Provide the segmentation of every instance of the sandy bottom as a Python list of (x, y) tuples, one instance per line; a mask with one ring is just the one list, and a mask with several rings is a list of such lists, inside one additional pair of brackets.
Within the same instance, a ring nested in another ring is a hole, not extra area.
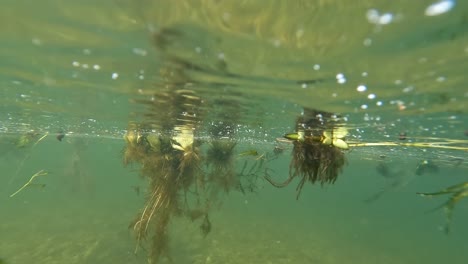
[[(383, 237), (378, 234), (372, 235), (374, 221), (365, 217), (358, 217), (346, 219), (332, 219), (330, 214), (315, 219), (291, 215), (295, 208), (270, 211), (266, 208), (260, 211), (255, 203), (265, 203), (266, 201), (250, 202), (246, 201), (223, 205), (223, 210), (215, 212), (211, 215), (212, 231), (205, 239), (198, 228), (200, 223), (178, 218), (172, 220), (170, 248), (174, 263), (302, 263), (322, 263), (326, 264), (347, 263), (437, 263), (450, 259), (450, 263), (464, 263), (462, 257), (434, 252), (434, 254), (425, 254), (426, 249), (418, 247), (413, 239), (406, 243), (400, 235)], [(135, 240), (128, 226), (138, 209), (131, 201), (123, 202), (118, 206), (114, 203), (96, 202), (47, 202), (21, 201), (6, 202), (8, 214), (2, 214), (0, 225), (0, 257), (8, 263), (71, 263), (147, 263), (146, 252), (140, 249), (135, 255)], [(170, 263), (164, 259), (161, 263)], [(390, 234), (396, 230), (389, 230)]]
[[(174, 263), (264, 263), (268, 264), (295, 263), (351, 264), (446, 263), (466, 263), (468, 246), (463, 211), (466, 207), (460, 206), (454, 222), (455, 232), (450, 237), (443, 234), (435, 227), (443, 221), (443, 213), (427, 215), (422, 208), (428, 201), (414, 198), (414, 193), (391, 194), (372, 205), (366, 205), (361, 200), (369, 195), (357, 190), (347, 193), (347, 189), (338, 187), (329, 190), (310, 187), (297, 202), (293, 193), (287, 190), (283, 192), (266, 188), (261, 193), (244, 196), (237, 193), (229, 193), (219, 210), (215, 210), (210, 217), (212, 225), (211, 233), (204, 238), (199, 229), (200, 222), (192, 222), (184, 218), (173, 218), (170, 229), (170, 248)], [(0, 193), (0, 239), (0, 259), (4, 259), (7, 264), (18, 263), (50, 264), (55, 263), (147, 263), (147, 254), (142, 248), (135, 254), (136, 241), (128, 226), (142, 206), (144, 198), (135, 194), (126, 184), (109, 186), (105, 183), (90, 194), (75, 195), (67, 191), (48, 189), (42, 192), (31, 189), (13, 198), (8, 198), (9, 192)], [(408, 201), (417, 202), (421, 205), (407, 205)], [(160, 263), (170, 263), (165, 259)]]

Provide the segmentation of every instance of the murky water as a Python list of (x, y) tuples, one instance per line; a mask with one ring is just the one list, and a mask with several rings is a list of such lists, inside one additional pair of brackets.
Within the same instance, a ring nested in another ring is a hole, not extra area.
[[(165, 263), (235, 263), (465, 263), (468, 258), (468, 203), (462, 199), (450, 210), (439, 208), (455, 193), (466, 197), (466, 186), (459, 186), (443, 196), (425, 197), (416, 194), (435, 192), (467, 181), (467, 109), (468, 5), (462, 1), (277, 1), (61, 1), (51, 0), (38, 2), (2, 0), (0, 42), (0, 150), (0, 259), (7, 263), (140, 263), (152, 262)], [(299, 175), (285, 188), (275, 188), (263, 177), (267, 176), (280, 183), (291, 174), (290, 164), (302, 140), (286, 140), (283, 135), (302, 131), (297, 120), (308, 118), (309, 109), (332, 112), (341, 118), (331, 127), (311, 128), (315, 145), (333, 142), (327, 150), (337, 147), (347, 161), (335, 184), (305, 183), (296, 201)], [(156, 224), (167, 214), (171, 219), (163, 229), (169, 240), (161, 243), (162, 256), (154, 258)], [(147, 239), (138, 239), (148, 203), (157, 213), (150, 219)], [(151, 175), (174, 175), (181, 177), (187, 173), (195, 179), (164, 185)], [(349, 150), (340, 150), (336, 127), (347, 127)], [(232, 156), (229, 143), (223, 153), (212, 150), (218, 140), (232, 142)], [(179, 186), (174, 197), (166, 199), (155, 192), (169, 192), (169, 186)], [(235, 175), (236, 179), (217, 178), (215, 174)], [(197, 212), (209, 218), (210, 227)], [(446, 212), (453, 212), (449, 226)], [(158, 208), (160, 199), (167, 204)]]

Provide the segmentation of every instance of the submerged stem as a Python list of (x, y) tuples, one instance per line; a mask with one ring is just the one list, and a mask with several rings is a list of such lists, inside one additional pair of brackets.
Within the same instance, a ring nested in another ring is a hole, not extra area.
[(296, 175), (291, 175), (283, 182), (279, 182), (281, 183), (276, 182), (272, 179), (270, 178), (268, 174), (267, 173), (264, 177), (267, 181), (275, 187), (280, 188), (282, 188), (288, 186), (290, 182), (294, 179)]

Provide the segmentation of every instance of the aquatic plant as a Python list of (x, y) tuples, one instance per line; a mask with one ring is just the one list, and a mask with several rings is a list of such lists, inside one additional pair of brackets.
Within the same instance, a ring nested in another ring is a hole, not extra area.
[(276, 187), (281, 188), (287, 186), (296, 177), (302, 178), (296, 188), (297, 195), (295, 199), (298, 199), (305, 183), (310, 182), (313, 184), (319, 181), (321, 185), (334, 183), (346, 163), (346, 159), (343, 151), (349, 148), (344, 140), (347, 133), (346, 129), (336, 126), (339, 116), (331, 113), (309, 109), (305, 109), (304, 114), (298, 118), (296, 124), (297, 130), (295, 133), (287, 134), (284, 137), (292, 142), (293, 146), (292, 155), (292, 159), (289, 168), (289, 177), (283, 182), (275, 182), (267, 173), (265, 179)]
[(148, 134), (144, 136), (137, 142), (127, 139), (130, 143), (129, 147), (137, 149), (140, 152), (134, 156), (126, 159), (136, 161), (141, 164), (141, 173), (148, 181), (148, 192), (144, 208), (138, 215), (131, 225), (137, 238), (138, 246), (145, 247), (142, 245), (151, 233), (151, 240), (149, 250), (149, 262), (157, 262), (164, 257), (171, 259), (168, 246), (169, 240), (168, 228), (170, 223), (170, 219), (175, 215), (181, 215), (184, 210), (188, 210), (188, 204), (186, 196), (189, 189), (201, 174), (199, 168), (200, 156), (201, 154), (194, 138), (192, 128), (188, 127), (175, 127), (173, 137), (161, 135)]
[[(148, 186), (144, 207), (130, 225), (134, 232), (137, 240), (137, 247), (135, 251), (140, 247), (147, 249), (149, 262), (156, 263), (165, 258), (171, 260), (171, 255), (169, 251), (169, 227), (172, 216), (191, 215), (191, 210), (200, 210), (191, 206), (188, 196), (192, 194), (197, 196), (197, 191), (190, 190), (203, 181), (204, 176), (200, 165), (203, 159), (200, 147), (202, 142), (196, 138), (197, 122), (202, 112), (200, 108), (201, 101), (192, 90), (178, 89), (170, 85), (166, 85), (167, 90), (159, 90), (152, 96), (158, 100), (138, 100), (138, 103), (143, 103), (148, 109), (145, 115), (145, 120), (130, 123), (125, 138), (126, 146), (123, 152), (123, 162), (126, 166), (134, 163), (140, 165), (141, 176), (147, 180)], [(204, 232), (209, 229), (205, 223)], [(154, 132), (157, 127), (159, 132)]]
[[(134, 102), (144, 106), (146, 110), (142, 116), (142, 120), (130, 122), (125, 137), (126, 146), (123, 152), (123, 162), (125, 166), (136, 164), (140, 166), (140, 174), (149, 183), (144, 206), (130, 226), (133, 230), (137, 241), (136, 252), (140, 247), (148, 250), (148, 260), (153, 264), (165, 259), (171, 260), (168, 243), (170, 239), (169, 226), (173, 217), (184, 216), (193, 221), (200, 222), (200, 230), (203, 236), (207, 236), (213, 228), (208, 214), (212, 208), (219, 208), (215, 204), (220, 203), (221, 194), (228, 193), (232, 190), (242, 190), (240, 177), (251, 178), (250, 175), (236, 173), (235, 167), (237, 142), (233, 140), (239, 115), (239, 108), (235, 101), (227, 99), (217, 99), (206, 105), (195, 90), (196, 84), (192, 83), (185, 73), (185, 68), (197, 66), (188, 64), (171, 56), (168, 60), (168, 67), (163, 67), (160, 71), (162, 82), (151, 94), (151, 99), (135, 99)], [(207, 113), (206, 107), (220, 108), (209, 113), (213, 121), (208, 128), (209, 140), (202, 140), (200, 136), (204, 117)]]
[(24, 148), (32, 145), (33, 146), (35, 145), (45, 138), (48, 134), (48, 133), (40, 137), (40, 133), (39, 133), (35, 131), (30, 131), (19, 136), (15, 144), (16, 144), (16, 147), (20, 148)]
[(416, 193), (424, 197), (432, 197), (442, 195), (451, 194), (450, 198), (446, 202), (440, 206), (434, 209), (435, 210), (442, 208), (444, 208), (446, 215), (446, 224), (444, 229), (447, 234), (450, 232), (450, 227), (452, 219), (454, 207), (459, 201), (468, 196), (468, 182), (464, 182), (451, 186), (439, 191), (430, 193)]
[(37, 185), (43, 188), (44, 186), (45, 188), (45, 184), (39, 184), (33, 183), (33, 180), (37, 177), (48, 175), (48, 172), (44, 171), (45, 170), (41, 170), (32, 175), (28, 182), (27, 182), (15, 192), (14, 193), (10, 195), (10, 198), (16, 195), (24, 189), (29, 186)]
[(224, 190), (227, 193), (234, 187), (238, 184), (238, 180), (234, 168), (234, 149), (237, 143), (228, 139), (216, 139), (209, 143), (209, 146), (206, 152), (207, 180), (213, 184), (216, 184), (218, 188), (213, 189), (211, 195), (216, 195), (213, 191), (220, 189)]

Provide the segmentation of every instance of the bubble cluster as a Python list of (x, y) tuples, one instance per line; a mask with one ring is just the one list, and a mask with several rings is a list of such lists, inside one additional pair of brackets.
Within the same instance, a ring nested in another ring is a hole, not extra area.
[(81, 67), (83, 69), (89, 69), (90, 67), (95, 70), (97, 71), (101, 69), (101, 66), (97, 64), (93, 64), (91, 67), (90, 64), (86, 63), (81, 63), (77, 61), (73, 61), (72, 64), (73, 67), (78, 67), (76, 68)]
[(337, 83), (342, 84), (346, 83), (346, 78), (343, 73), (339, 73), (336, 75)]
[(380, 25), (385, 25), (389, 24), (394, 21), (394, 15), (391, 13), (386, 13), (380, 14), (378, 10), (374, 9), (369, 9), (366, 14), (366, 15), (368, 22), (373, 24)]

